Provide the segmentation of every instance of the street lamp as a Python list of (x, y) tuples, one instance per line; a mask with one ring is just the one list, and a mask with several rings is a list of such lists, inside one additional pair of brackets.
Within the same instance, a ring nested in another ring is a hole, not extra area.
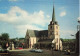
[(52, 49), (52, 56), (54, 56), (53, 52), (54, 44), (51, 45)]

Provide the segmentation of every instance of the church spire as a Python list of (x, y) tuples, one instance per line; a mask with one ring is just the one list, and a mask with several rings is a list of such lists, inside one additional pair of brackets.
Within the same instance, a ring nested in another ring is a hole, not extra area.
[(52, 17), (52, 21), (55, 22), (55, 15), (54, 4), (53, 7), (53, 12)]

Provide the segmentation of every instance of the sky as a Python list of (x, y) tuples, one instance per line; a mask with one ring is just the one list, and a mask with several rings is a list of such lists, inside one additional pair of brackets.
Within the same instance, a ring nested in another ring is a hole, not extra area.
[[(10, 38), (14, 38), (19, 37), (17, 38), (25, 37), (27, 29), (38, 30), (48, 30), (48, 26), (51, 20), (52, 20), (53, 5), (54, 3), (55, 11), (56, 22), (57, 20), (60, 28), (60, 38), (68, 39), (72, 39), (76, 37), (75, 36), (75, 35), (77, 31), (77, 28), (78, 22), (76, 21), (80, 20), (79, 9), (79, 0), (0, 0), (0, 34), (4, 33), (8, 33), (10, 37)], [(74, 36), (71, 36), (71, 34), (74, 35)]]

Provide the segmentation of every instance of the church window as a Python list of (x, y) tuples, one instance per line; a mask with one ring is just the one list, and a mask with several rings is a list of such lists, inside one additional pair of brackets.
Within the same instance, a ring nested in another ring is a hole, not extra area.
[(49, 28), (52, 29), (52, 26)]
[(53, 30), (52, 33), (53, 34), (54, 34)]
[(58, 37), (56, 40), (58, 44)]
[(50, 32), (50, 35), (52, 35), (52, 32)]
[(56, 35), (58, 35), (58, 32), (56, 30)]
[(58, 26), (56, 26), (56, 29), (58, 29)]
[(34, 43), (34, 38), (33, 40), (33, 45)]

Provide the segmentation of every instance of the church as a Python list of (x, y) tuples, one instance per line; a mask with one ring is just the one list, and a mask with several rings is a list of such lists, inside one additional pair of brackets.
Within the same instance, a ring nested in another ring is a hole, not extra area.
[[(39, 44), (40, 44), (39, 47), (39, 48), (43, 46), (46, 45), (44, 44), (48, 44), (48, 47), (52, 48), (50, 47), (51, 45), (49, 44), (54, 44), (54, 48), (57, 50), (62, 50), (62, 41), (60, 39), (59, 26), (58, 22), (56, 21), (55, 14), (55, 10), (53, 5), (53, 9), (52, 20), (50, 22), (48, 26), (48, 30), (32, 30), (28, 29), (26, 33), (25, 40), (25, 47), (28, 48), (34, 48), (34, 45)], [(41, 46), (41, 45), (42, 45), (42, 46)]]

